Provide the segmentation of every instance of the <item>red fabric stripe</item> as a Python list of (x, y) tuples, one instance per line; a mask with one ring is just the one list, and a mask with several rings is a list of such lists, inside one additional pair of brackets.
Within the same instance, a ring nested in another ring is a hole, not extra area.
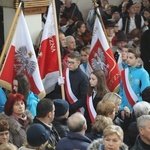
[(126, 81), (125, 76), (125, 71), (124, 69), (121, 73), (123, 85), (126, 96), (127, 97), (129, 102), (131, 106), (134, 106), (135, 103), (131, 96), (127, 87), (126, 83), (125, 79)]

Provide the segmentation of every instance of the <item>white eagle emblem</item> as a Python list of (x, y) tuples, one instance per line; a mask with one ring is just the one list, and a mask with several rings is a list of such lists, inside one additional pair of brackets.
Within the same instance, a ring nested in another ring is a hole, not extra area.
[(16, 49), (16, 53), (15, 56), (14, 56), (17, 63), (15, 64), (14, 65), (15, 73), (16, 71), (17, 75), (23, 73), (23, 72), (27, 72), (31, 77), (33, 73), (36, 69), (37, 65), (37, 64), (36, 62), (31, 60), (31, 58), (33, 54), (34, 53), (30, 52), (28, 53), (26, 46), (21, 46), (17, 51)]
[(108, 72), (109, 64), (106, 64), (104, 52), (102, 51), (100, 47), (98, 47), (98, 49), (97, 54), (95, 51), (94, 56), (92, 59), (92, 67), (96, 70), (103, 70), (105, 74), (106, 77), (108, 74)]

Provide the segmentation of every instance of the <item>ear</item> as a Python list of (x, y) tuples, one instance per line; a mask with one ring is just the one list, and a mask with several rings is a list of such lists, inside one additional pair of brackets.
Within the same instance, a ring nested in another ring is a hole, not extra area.
[(140, 127), (139, 128), (139, 132), (142, 136), (144, 133), (144, 129)]
[(51, 118), (52, 114), (50, 111), (47, 116), (50, 118)]
[(81, 62), (79, 61), (77, 61), (78, 66), (79, 66)]
[(83, 128), (86, 132), (87, 128), (87, 124), (86, 123), (83, 127)]

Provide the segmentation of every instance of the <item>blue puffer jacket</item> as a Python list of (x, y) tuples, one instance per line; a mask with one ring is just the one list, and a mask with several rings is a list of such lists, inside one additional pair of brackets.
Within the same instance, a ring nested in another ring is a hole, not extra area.
[(0, 88), (0, 113), (3, 112), (4, 106), (7, 100), (5, 93), (1, 87)]

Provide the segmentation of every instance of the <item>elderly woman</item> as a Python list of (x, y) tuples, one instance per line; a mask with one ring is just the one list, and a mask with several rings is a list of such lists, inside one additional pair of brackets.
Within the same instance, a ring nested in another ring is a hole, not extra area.
[(123, 130), (121, 129), (122, 128), (116, 125), (111, 125), (109, 126), (108, 126), (104, 129), (103, 134), (103, 139), (99, 139), (92, 142), (88, 148), (87, 150), (110, 150), (108, 149), (115, 150), (128, 150), (128, 148), (123, 142)]
[(10, 141), (15, 145), (18, 147), (22, 146), (22, 145), (26, 140), (26, 130), (32, 122), (33, 117), (32, 116), (29, 111), (26, 111), (26, 101), (23, 95), (19, 94), (11, 94), (5, 104), (4, 109), (4, 113), (0, 114), (0, 119), (4, 119), (8, 121), (9, 122), (10, 130)]

